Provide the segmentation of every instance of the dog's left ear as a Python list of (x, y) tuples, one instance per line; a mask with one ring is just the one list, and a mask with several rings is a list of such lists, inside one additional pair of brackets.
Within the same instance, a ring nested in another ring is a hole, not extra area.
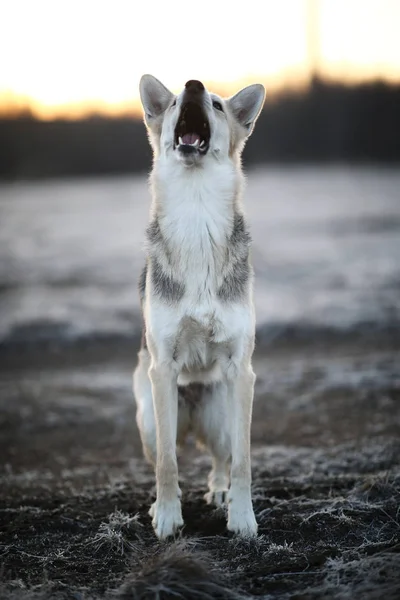
[(172, 100), (173, 94), (158, 79), (151, 75), (147, 74), (141, 77), (139, 88), (140, 88), (140, 95), (145, 114), (146, 120), (154, 119), (161, 115), (168, 107)]
[(259, 84), (253, 84), (243, 89), (229, 99), (228, 103), (233, 114), (236, 119), (246, 130), (249, 136), (252, 132), (256, 121), (261, 111), (265, 97), (265, 89), (263, 85)]

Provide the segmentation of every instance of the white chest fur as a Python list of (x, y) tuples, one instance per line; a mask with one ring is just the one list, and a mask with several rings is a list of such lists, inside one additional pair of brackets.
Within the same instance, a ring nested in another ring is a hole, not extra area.
[(166, 165), (161, 161), (154, 170), (152, 182), (154, 202), (153, 209), (156, 213), (169, 254), (168, 258), (169, 266), (177, 279), (184, 279), (187, 294), (193, 295), (196, 301), (213, 293), (219, 285), (224, 261), (226, 257), (226, 241), (232, 229), (235, 206), (240, 190), (240, 179), (230, 163), (221, 166), (198, 169), (194, 172), (179, 165), (172, 169), (170, 164)]
[(246, 302), (226, 303), (217, 294), (224, 277), (224, 266), (227, 260), (228, 244), (234, 222), (234, 216), (239, 207), (241, 179), (230, 163), (210, 169), (200, 169), (194, 173), (187, 171), (180, 165), (177, 173), (168, 164), (168, 169), (161, 163), (154, 169), (151, 182), (154, 200), (152, 210), (157, 219), (164, 245), (156, 248), (157, 260), (168, 274), (183, 284), (185, 291), (182, 298), (173, 306), (152, 296), (145, 309), (148, 332), (158, 353), (164, 355), (165, 361), (172, 358), (178, 366), (181, 382), (214, 380), (221, 378), (221, 368), (229, 361), (239, 358), (247, 341), (254, 331), (254, 316), (250, 293)]

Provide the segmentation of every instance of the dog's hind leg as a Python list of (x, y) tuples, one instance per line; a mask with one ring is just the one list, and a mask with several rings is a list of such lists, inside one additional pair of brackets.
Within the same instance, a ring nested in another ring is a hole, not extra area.
[(223, 505), (227, 500), (229, 485), (229, 475), (231, 451), (231, 444), (229, 428), (229, 414), (226, 382), (218, 382), (204, 387), (203, 395), (196, 409), (193, 420), (193, 426), (195, 434), (200, 442), (208, 448), (212, 457), (212, 469), (208, 478), (209, 491), (204, 496), (208, 504)]
[(156, 464), (157, 451), (156, 442), (156, 427), (151, 384), (148, 373), (150, 365), (150, 356), (149, 352), (146, 348), (142, 348), (139, 353), (138, 358), (138, 364), (134, 372), (133, 379), (133, 388), (136, 401), (136, 420), (142, 442), (143, 452), (146, 458), (155, 468)]

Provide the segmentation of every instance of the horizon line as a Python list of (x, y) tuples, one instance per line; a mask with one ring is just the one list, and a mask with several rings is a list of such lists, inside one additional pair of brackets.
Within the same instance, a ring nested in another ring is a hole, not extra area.
[[(109, 102), (99, 98), (95, 98), (73, 102), (47, 105), (28, 95), (15, 93), (11, 90), (0, 90), (0, 119), (11, 119), (28, 115), (36, 120), (42, 121), (65, 120), (81, 120), (92, 117), (117, 118), (130, 118), (141, 119), (143, 114), (139, 96), (117, 102)], [(371, 84), (383, 84), (389, 87), (400, 85), (400, 72), (397, 77), (386, 74), (376, 74), (368, 76), (361, 75), (357, 77), (349, 73), (335, 76), (317, 71), (306, 76), (299, 74), (295, 77), (288, 78), (273, 82), (267, 78), (259, 82), (264, 84), (267, 90), (266, 103), (270, 97), (274, 102), (282, 95), (286, 93), (299, 93), (309, 91), (315, 78), (328, 85), (341, 85), (345, 87), (353, 87)], [(205, 82), (206, 87), (218, 94), (228, 96), (243, 87), (253, 82), (249, 77), (227, 83)]]

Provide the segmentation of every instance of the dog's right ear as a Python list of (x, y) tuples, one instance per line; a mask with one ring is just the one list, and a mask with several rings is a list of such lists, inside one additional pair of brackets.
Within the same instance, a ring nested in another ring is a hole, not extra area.
[(167, 108), (172, 101), (173, 95), (160, 81), (153, 76), (145, 73), (141, 78), (139, 87), (141, 100), (144, 109), (146, 121), (150, 124), (152, 120), (153, 120), (160, 116)]

